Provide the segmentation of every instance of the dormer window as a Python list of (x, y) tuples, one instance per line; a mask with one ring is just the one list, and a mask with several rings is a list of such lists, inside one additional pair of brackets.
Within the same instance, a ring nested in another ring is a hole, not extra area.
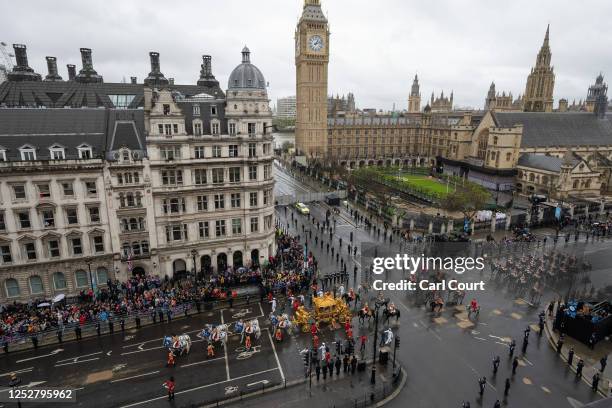
[(65, 150), (62, 146), (56, 145), (54, 145), (49, 148), (51, 161), (52, 160), (61, 160), (65, 159)]
[(127, 149), (123, 149), (121, 153), (122, 155), (122, 161), (127, 162), (131, 161), (130, 160), (130, 151)]
[(211, 114), (212, 116), (216, 116), (217, 114), (217, 106), (211, 106)]
[(170, 113), (170, 105), (168, 104), (163, 104), (163, 114), (165, 115), (169, 115)]
[(77, 147), (79, 159), (91, 159), (93, 155), (91, 146), (84, 144)]
[(194, 104), (193, 107), (193, 116), (199, 116), (200, 114), (200, 105), (196, 104)]
[(6, 149), (1, 147), (0, 148), (0, 161), (7, 161), (6, 156)]
[(34, 147), (27, 145), (19, 149), (20, 151), (21, 156), (21, 160), (26, 161), (32, 161), (36, 160), (36, 152)]

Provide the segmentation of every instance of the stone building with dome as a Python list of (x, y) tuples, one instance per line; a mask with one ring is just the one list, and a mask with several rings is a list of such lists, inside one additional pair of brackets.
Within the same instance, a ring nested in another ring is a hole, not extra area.
[(69, 63), (67, 75), (60, 75), (55, 57), (47, 57), (48, 75), (40, 75), (28, 66), (26, 45), (14, 45), (17, 63), (0, 87), (0, 277), (0, 303), (39, 298), (51, 298), (59, 294), (73, 296), (84, 290), (105, 288), (108, 279), (126, 280), (132, 273), (174, 277), (216, 272), (228, 266), (236, 267), (262, 261), (273, 251), (274, 240), (271, 115), (264, 76), (250, 61), (250, 52), (245, 46), (241, 63), (233, 70), (225, 93), (212, 73), (212, 57), (203, 55), (199, 74), (192, 84), (179, 85), (162, 73), (159, 52), (149, 53), (151, 71), (142, 83), (133, 76), (128, 83), (108, 83), (94, 68), (92, 49), (81, 48), (82, 68), (77, 72), (75, 65)]

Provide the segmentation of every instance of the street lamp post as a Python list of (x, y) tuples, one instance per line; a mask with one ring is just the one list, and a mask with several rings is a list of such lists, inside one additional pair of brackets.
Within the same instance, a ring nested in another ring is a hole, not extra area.
[(92, 259), (93, 258), (89, 257), (86, 260), (86, 262), (88, 266), (89, 277), (91, 290), (92, 290), (92, 294), (94, 291), (94, 287), (92, 273), (91, 269)]
[(191, 254), (193, 262), (193, 270), (194, 282), (194, 286), (197, 292), (197, 279), (196, 272), (197, 274), (196, 265), (196, 258), (197, 252), (195, 249), (191, 249)]
[[(11, 373), (10, 378), (9, 385), (12, 389), (13, 390), (13, 394), (15, 394), (15, 389), (20, 385), (22, 381), (21, 379), (17, 377), (15, 373)], [(19, 398), (17, 398), (17, 404), (18, 408), (22, 408), (21, 402)]]
[(376, 353), (378, 329), (378, 324), (379, 310), (381, 306), (386, 304), (387, 302), (380, 299), (376, 299), (375, 304), (375, 327), (373, 347), (373, 359), (371, 375), (371, 383), (373, 386), (376, 382)]

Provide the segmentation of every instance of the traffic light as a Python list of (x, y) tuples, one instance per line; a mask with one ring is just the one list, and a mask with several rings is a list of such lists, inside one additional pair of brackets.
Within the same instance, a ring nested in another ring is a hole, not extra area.
[(400, 344), (400, 340), (399, 336), (396, 336), (395, 339), (395, 347), (398, 348), (399, 348)]
[(310, 350), (306, 351), (308, 352), (303, 353), (303, 357), (304, 365), (305, 367), (309, 367), (310, 359)]

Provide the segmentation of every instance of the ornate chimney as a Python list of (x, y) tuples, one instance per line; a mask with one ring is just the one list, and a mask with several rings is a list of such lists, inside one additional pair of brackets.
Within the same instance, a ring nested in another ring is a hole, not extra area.
[(145, 86), (158, 87), (168, 85), (169, 81), (165, 78), (163, 73), (161, 73), (160, 68), (160, 62), (159, 53), (155, 52), (149, 52), (150, 57), (151, 71), (147, 77), (144, 81)]
[(131, 78), (130, 76), (131, 84), (137, 84), (137, 77), (133, 76)]
[(82, 48), (80, 49), (82, 64), (82, 68), (79, 72), (75, 79), (77, 82), (84, 83), (103, 83), (103, 77), (96, 72), (93, 67), (92, 57), (92, 53), (91, 49), (87, 48)]
[(48, 70), (48, 74), (45, 78), (44, 81), (62, 81), (62, 78), (58, 73), (56, 57), (48, 56), (46, 58)]
[(203, 62), (201, 66), (200, 77), (197, 83), (198, 86), (211, 87), (218, 87), (218, 82), (212, 73), (212, 66), (211, 62), (212, 58), (210, 55), (202, 55)]
[(69, 81), (74, 81), (76, 76), (76, 66), (73, 64), (67, 64), (68, 78)]
[(22, 44), (13, 44), (14, 51), (16, 60), (16, 64), (13, 69), (8, 75), (8, 81), (41, 81), (41, 75), (36, 73), (35, 73), (33, 69), (29, 67), (28, 62), (27, 55), (26, 46)]

